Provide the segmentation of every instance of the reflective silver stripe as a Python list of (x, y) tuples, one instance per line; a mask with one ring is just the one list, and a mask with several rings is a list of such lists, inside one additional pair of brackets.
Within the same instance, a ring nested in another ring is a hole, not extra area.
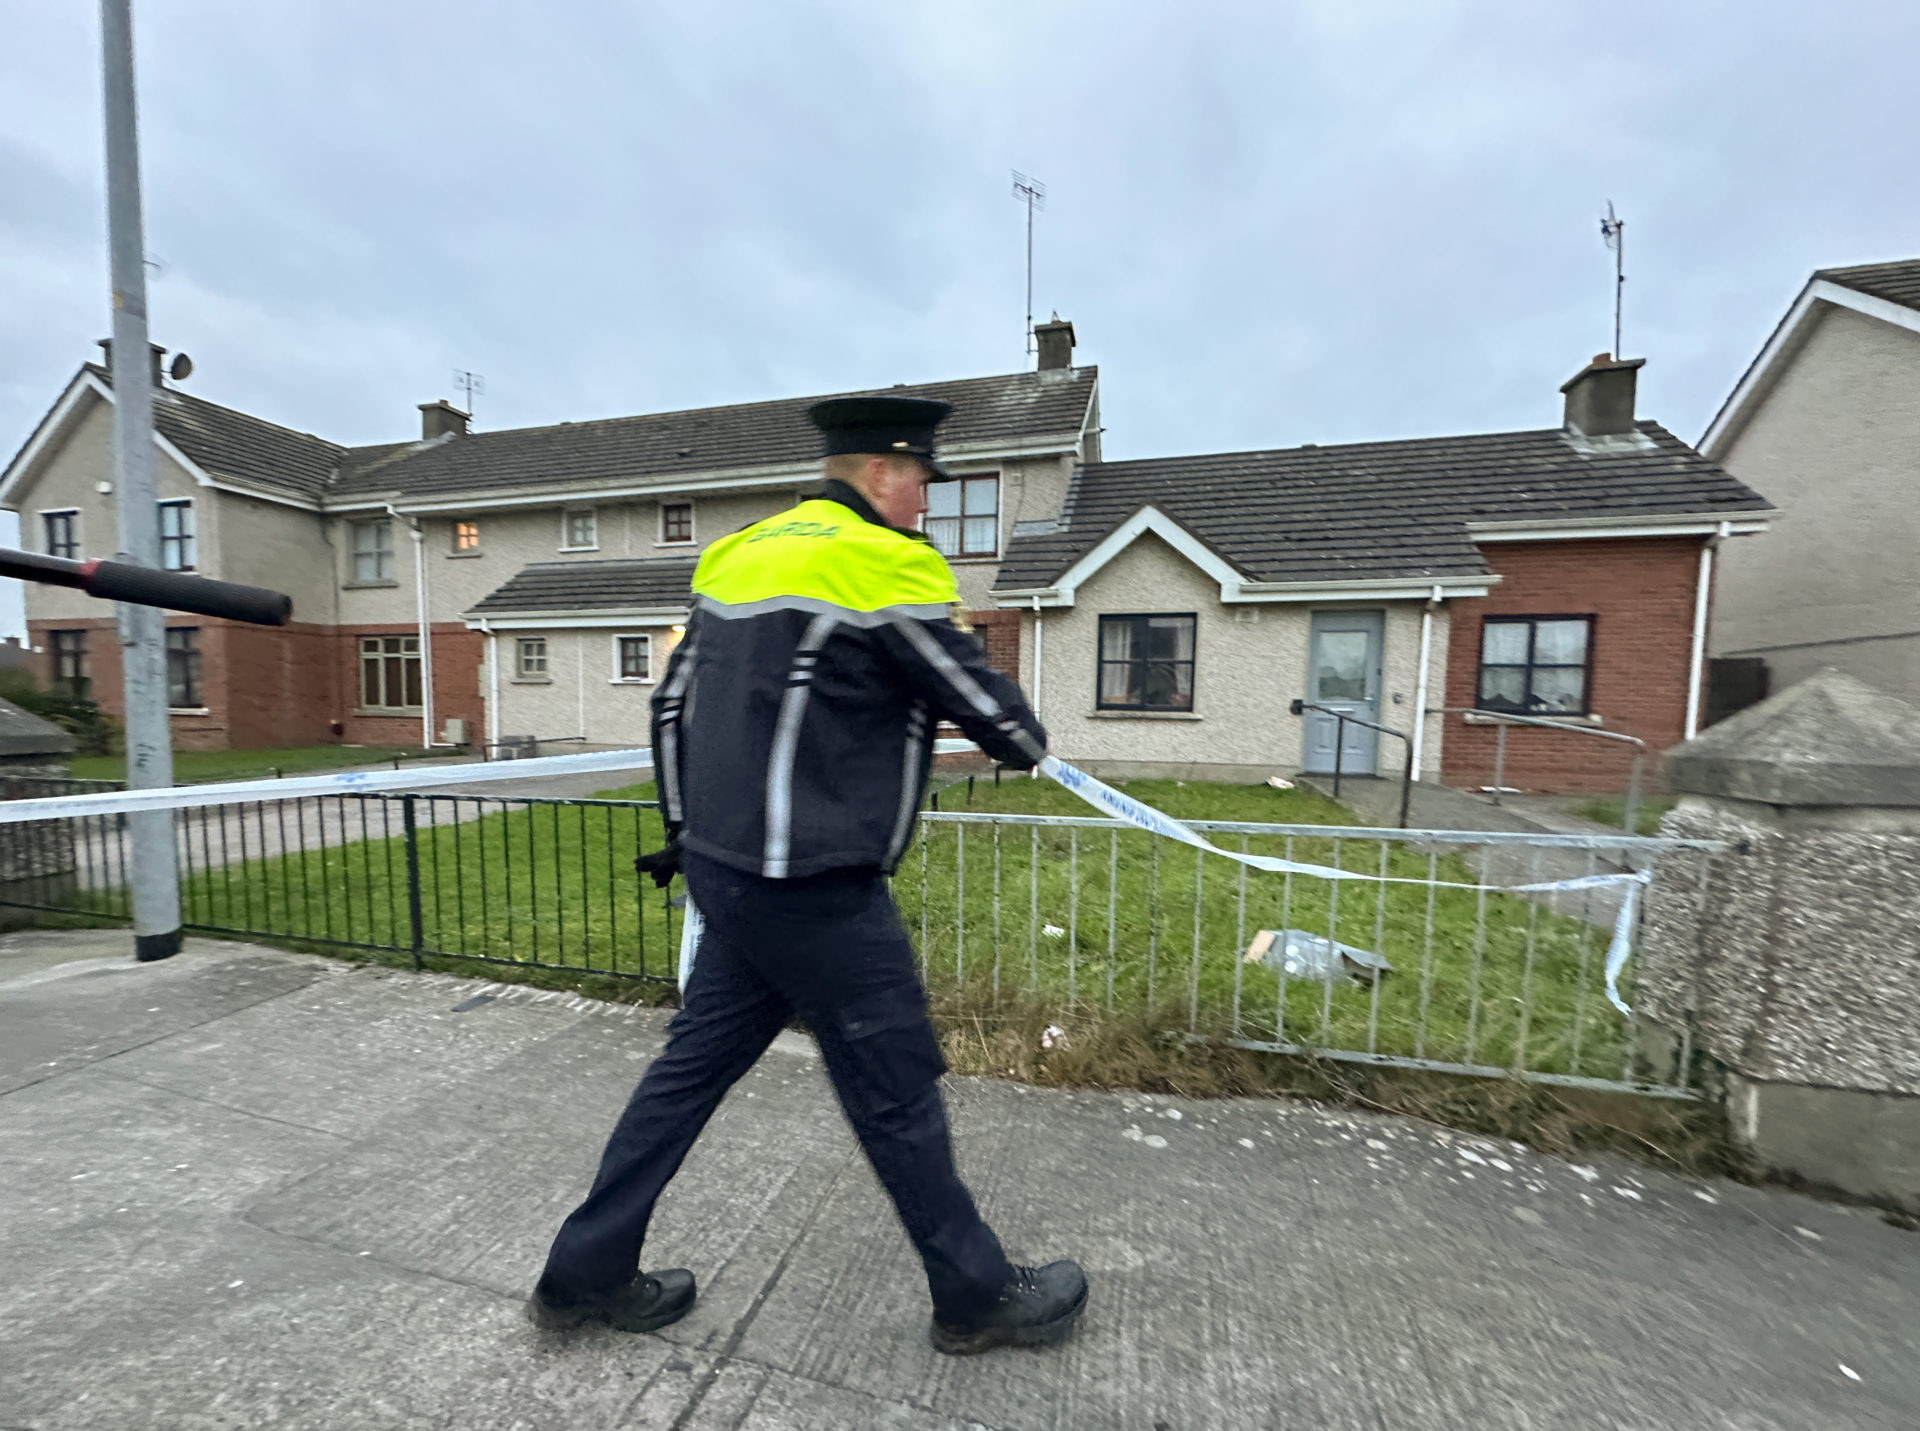
[(695, 638), (690, 637), (685, 645), (675, 652), (677, 667), (661, 691), (662, 710), (659, 737), (661, 748), (657, 773), (663, 818), (677, 822), (683, 819), (679, 773), (678, 726), (685, 707), (685, 696), (691, 684), (696, 650)]
[(891, 867), (904, 850), (920, 795), (920, 762), (928, 725), (926, 706), (916, 700), (910, 712), (902, 765), (900, 799), (895, 825), (883, 864)]
[(1046, 749), (1017, 719), (1007, 718), (998, 722), (997, 728), (1037, 762), (1045, 757)]
[(984, 718), (997, 721), (1005, 714), (1003, 708), (952, 657), (916, 620), (903, 620), (897, 623), (898, 628), (916, 650), (939, 675)]
[(885, 607), (875, 611), (866, 611), (838, 605), (820, 598), (797, 596), (779, 596), (748, 603), (729, 605), (703, 595), (697, 598), (701, 609), (717, 619), (728, 620), (746, 619), (782, 611), (794, 611), (816, 615), (832, 615), (839, 623), (866, 629), (881, 627), (906, 619), (941, 620), (951, 616), (952, 604), (910, 604)]
[(766, 828), (762, 874), (769, 878), (787, 878), (791, 842), (793, 770), (800, 732), (819, 651), (840, 619), (836, 608), (815, 616), (806, 628), (793, 655), (771, 745), (766, 783)]

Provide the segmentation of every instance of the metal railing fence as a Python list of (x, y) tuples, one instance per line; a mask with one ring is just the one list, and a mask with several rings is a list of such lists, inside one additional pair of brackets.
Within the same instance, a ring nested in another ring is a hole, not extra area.
[[(1075, 1014), (1141, 1015), (1174, 1032), (1255, 1049), (1400, 1067), (1693, 1097), (1691, 1049), (1658, 1076), (1637, 1064), (1635, 1029), (1605, 998), (1603, 965), (1621, 895), (1620, 886), (1521, 894), (1502, 888), (1651, 867), (1653, 880), (1704, 881), (1729, 846), (1668, 839), (1188, 821), (1222, 846), (1368, 875), (1367, 882), (1260, 872), (1105, 818), (926, 810), (916, 844), (892, 881), (930, 991), (975, 1007), (1043, 1004), (1070, 1030)], [(185, 922), (195, 931), (390, 952), (671, 981), (677, 966), (680, 916), (669, 897), (635, 874), (632, 860), (664, 839), (657, 808), (646, 802), (443, 794), (347, 794), (181, 810), (175, 820)], [(118, 918), (128, 917), (120, 816), (11, 825), (19, 877), (0, 880), (0, 903)], [(1321, 977), (1308, 956), (1289, 968), (1288, 946), (1330, 958), (1336, 976)], [(1246, 953), (1262, 929), (1282, 934), (1258, 959)]]
[[(427, 955), (670, 981), (676, 968), (680, 916), (667, 893), (636, 876), (633, 860), (664, 842), (664, 832), (653, 802), (426, 794), (368, 795), (345, 794), (184, 809), (175, 812), (175, 844), (184, 926), (198, 932), (268, 938), (409, 955), (419, 964)], [(0, 826), (0, 840), (12, 835), (24, 877), (0, 881), (0, 902), (41, 910), (129, 918), (123, 816), (106, 815)]]
[[(1149, 1012), (1162, 1027), (1247, 1048), (1390, 1066), (1694, 1097), (1691, 1046), (1681, 1049), (1677, 1072), (1640, 1067), (1634, 1028), (1604, 996), (1604, 961), (1623, 893), (1619, 886), (1529, 893), (1456, 886), (1536, 884), (1646, 868), (1659, 883), (1662, 856), (1691, 851), (1683, 879), (1701, 886), (1713, 861), (1736, 856), (1730, 845), (1658, 838), (1186, 821), (1220, 845), (1376, 877), (1366, 882), (1263, 873), (1101, 818), (926, 811), (917, 848), (895, 877), (895, 893), (930, 988), (969, 991), (989, 1003), (1035, 997), (1068, 1016), (1077, 1008)], [(1334, 944), (1385, 960), (1392, 972), (1375, 975), (1361, 962), (1341, 958), (1343, 978), (1287, 969), (1285, 932), (1309, 954)], [(1275, 950), (1251, 959), (1248, 950), (1262, 929), (1283, 932)], [(1631, 1002), (1631, 964), (1621, 986)]]
[(1426, 714), (1455, 715), (1495, 726), (1495, 749), (1491, 785), (1483, 788), (1493, 805), (1498, 806), (1502, 795), (1521, 793), (1505, 784), (1508, 732), (1514, 726), (1554, 730), (1577, 736), (1633, 746), (1627, 787), (1623, 802), (1623, 831), (1630, 835), (1637, 833), (1638, 813), (1643, 787), (1647, 745), (1641, 738), (1621, 732), (1594, 726), (1572, 724), (1564, 720), (1470, 707), (1430, 707)]

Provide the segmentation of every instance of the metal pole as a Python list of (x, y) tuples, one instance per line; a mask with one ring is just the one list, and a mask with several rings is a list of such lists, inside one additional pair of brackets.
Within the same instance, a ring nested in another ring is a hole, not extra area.
[(419, 971), (423, 964), (424, 932), (423, 907), (419, 862), (416, 795), (408, 794), (402, 796), (409, 921), (410, 947), (414, 968)]
[(1615, 300), (1614, 347), (1613, 354), (1615, 361), (1619, 361), (1621, 354), (1621, 320), (1624, 285), (1624, 221), (1616, 221), (1616, 291)]
[[(151, 391), (130, 0), (101, 0), (104, 109), (109, 239), (111, 260), (114, 416), (114, 487), (121, 561), (152, 569), (160, 565)], [(173, 785), (162, 613), (155, 608), (119, 603), (116, 612), (121, 643), (128, 786), (134, 789), (163, 788)], [(181, 948), (181, 917), (171, 811), (142, 811), (127, 815), (136, 958), (145, 962), (172, 956)]]
[(1497, 722), (1495, 767), (1491, 803), (1497, 807), (1500, 803), (1500, 796), (1504, 786), (1504, 770), (1508, 725), (1504, 722)]
[(1415, 758), (1415, 747), (1413, 741), (1409, 739), (1404, 741), (1406, 748), (1402, 792), (1399, 813), (1399, 828), (1408, 828), (1411, 786), (1416, 775)]
[(1629, 836), (1637, 835), (1637, 818), (1640, 802), (1644, 753), (1637, 747), (1633, 755), (1623, 821), (1624, 833)]
[(1340, 797), (1343, 760), (1345, 716), (1335, 711), (1336, 725), (1336, 746), (1332, 793), (1335, 800)]

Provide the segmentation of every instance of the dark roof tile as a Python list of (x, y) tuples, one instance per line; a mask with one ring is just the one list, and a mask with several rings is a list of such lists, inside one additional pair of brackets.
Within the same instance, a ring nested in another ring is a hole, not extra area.
[(1063, 523), (1052, 533), (1013, 536), (995, 584), (1000, 591), (1046, 588), (1137, 511), (1153, 505), (1255, 582), (1425, 578), (1483, 575), (1488, 569), (1467, 530), (1469, 523), (1765, 511), (1766, 501), (1654, 423), (1639, 424), (1644, 445), (1582, 450), (1561, 430), (1551, 430), (1090, 464), (1078, 469), (1071, 483)]
[(1871, 296), (1876, 297), (1920, 311), (1920, 259), (1817, 270), (1814, 276)]
[(557, 562), (530, 564), (470, 609), (474, 614), (525, 613), (684, 606), (691, 602), (691, 582), (698, 558)]

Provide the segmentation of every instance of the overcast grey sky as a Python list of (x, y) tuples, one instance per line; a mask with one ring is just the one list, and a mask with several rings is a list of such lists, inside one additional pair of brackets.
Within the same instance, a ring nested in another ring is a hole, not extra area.
[[(1627, 221), (1626, 350), (1646, 357), (1640, 410), (1693, 440), (1812, 268), (1920, 253), (1913, 54), (1920, 49), (1920, 7), (1907, 0), (1613, 0), (1275, 0), (1238, 4), (1045, 0), (492, 3), (488, 0), (135, 0), (154, 341), (194, 355), (196, 394), (344, 442), (391, 441), (417, 432), (416, 403), (448, 394), (456, 366), (485, 374), (478, 424), (503, 427), (1017, 370), (1023, 366), (1023, 210), (1010, 194), (1010, 167), (1048, 184), (1036, 237), (1035, 305), (1075, 321), (1082, 360), (1101, 365), (1108, 455), (1122, 457), (1553, 425), (1560, 382), (1611, 341), (1611, 263), (1596, 226), (1608, 198)], [(0, 0), (0, 446), (10, 455), (108, 326), (96, 7), (81, 0)]]

